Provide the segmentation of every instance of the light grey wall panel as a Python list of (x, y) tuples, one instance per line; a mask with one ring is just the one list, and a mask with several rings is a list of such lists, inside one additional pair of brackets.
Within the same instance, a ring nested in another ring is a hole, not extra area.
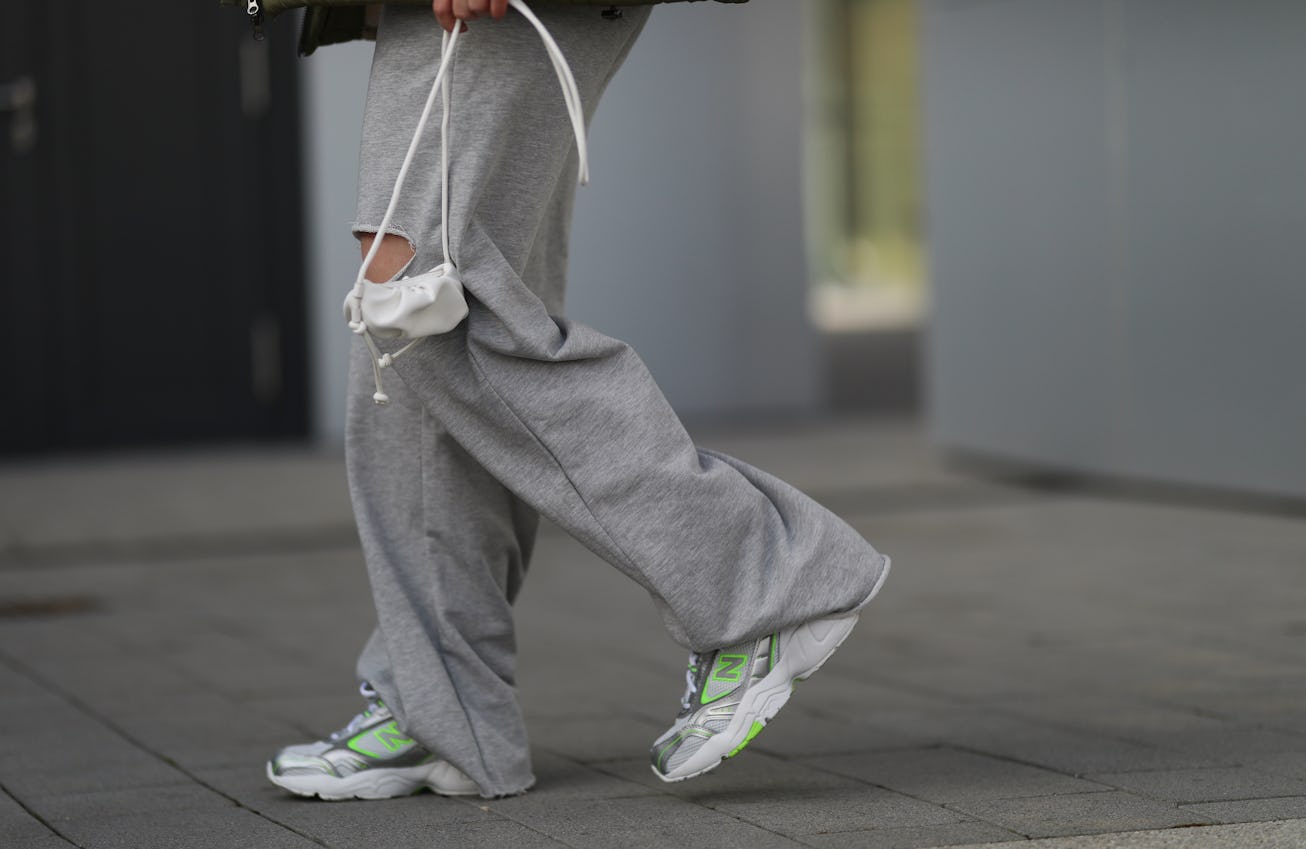
[(642, 38), (606, 95), (592, 128), (592, 184), (579, 192), (574, 223), (569, 314), (635, 346), (673, 403), (681, 413), (716, 414), (809, 408), (822, 396), (815, 332), (808, 321), (802, 210), (802, 8), (788, 0), (755, 0), (741, 7), (710, 3), (673, 5), (656, 9)]
[(1306, 5), (1286, 0), (1239, 3), (1181, 0), (1079, 2), (926, 0), (927, 160), (935, 305), (929, 348), (932, 429), (942, 445), (1057, 467), (1279, 494), (1306, 495), (1306, 394), (1296, 372), (1306, 359), (1305, 335), (1306, 114), (1300, 81), (1306, 77)]
[(925, 5), (925, 105), (928, 231), (933, 288), (930, 325), (928, 402), (936, 435), (943, 442), (1056, 456), (1099, 452), (1110, 435), (1111, 377), (1104, 367), (1113, 342), (1102, 330), (1111, 325), (1108, 162), (1103, 143), (1106, 84), (1102, 59), (1103, 18), (1099, 4), (1072, 0), (1007, 0), (1003, 2), (936, 3)]
[(1306, 494), (1306, 273), (1306, 7), (1294, 0), (1228, 3), (1217, 0), (1155, 0), (1123, 4), (1128, 62), (1130, 300), (1126, 311), (1129, 378), (1120, 406), (1129, 412), (1127, 452), (1118, 465), (1153, 476)]

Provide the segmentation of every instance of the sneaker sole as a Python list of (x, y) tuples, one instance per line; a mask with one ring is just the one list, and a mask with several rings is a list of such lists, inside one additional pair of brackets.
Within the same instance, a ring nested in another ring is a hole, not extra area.
[(442, 763), (404, 768), (377, 768), (364, 770), (342, 778), (325, 775), (275, 775), (269, 762), (266, 769), (267, 778), (274, 784), (299, 796), (334, 801), (353, 799), (374, 800), (393, 798), (411, 795), (425, 788), (439, 795), (452, 796), (478, 795), (479, 791), (469, 780), (443, 775), (453, 767)]
[[(871, 592), (853, 611), (812, 621), (799, 627), (779, 665), (745, 693), (729, 725), (721, 732), (710, 739), (672, 775), (663, 774), (654, 766), (650, 768), (665, 783), (675, 783), (700, 776), (712, 770), (744, 749), (778, 713), (788, 701), (797, 683), (808, 679), (823, 666), (850, 634), (858, 621), (860, 610), (877, 595), (889, 571), (889, 562), (886, 557), (883, 570)], [(799, 643), (805, 630), (809, 639)]]

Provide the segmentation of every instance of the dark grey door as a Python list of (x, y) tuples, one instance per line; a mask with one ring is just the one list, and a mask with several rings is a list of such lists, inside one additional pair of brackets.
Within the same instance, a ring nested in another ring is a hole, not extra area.
[(0, 449), (6, 453), (299, 436), (306, 428), (305, 313), (301, 255), (297, 100), (292, 26), (270, 27), (268, 42), (254, 43), (240, 11), (206, 2), (163, 3), (142, 7), (82, 0), (52, 4), (15, 3), (0, 34), (0, 243), (6, 325), (0, 341)]

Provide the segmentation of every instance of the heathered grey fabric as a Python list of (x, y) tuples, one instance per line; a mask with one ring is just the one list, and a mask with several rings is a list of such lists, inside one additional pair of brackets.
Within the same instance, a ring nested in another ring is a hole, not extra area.
[[(532, 783), (524, 725), (514, 694), (514, 633), (510, 607), (527, 568), (539, 511), (648, 590), (674, 639), (688, 648), (708, 651), (859, 604), (875, 586), (885, 560), (846, 524), (782, 481), (722, 454), (696, 449), (639, 358), (628, 346), (562, 316), (568, 230), (577, 170), (574, 143), (554, 73), (532, 28), (511, 14), (504, 22), (475, 22), (462, 39), (452, 70), (451, 241), (469, 299), (469, 318), (452, 332), (423, 341), (386, 371), (387, 408), (373, 405), (370, 366), (360, 343), (351, 366), (347, 442), (351, 490), (380, 623), (359, 660), (358, 675), (372, 682), (407, 733), (470, 775), (487, 796), (520, 792)], [(387, 7), (377, 42), (364, 129), (357, 230), (376, 230), (434, 71), (439, 35), (428, 9)], [(595, 8), (537, 10), (570, 61), (587, 110), (592, 110), (647, 18), (648, 9), (631, 9), (618, 21), (601, 20)], [(395, 229), (416, 245), (415, 271), (440, 262), (438, 132), (432, 132), (405, 186)]]

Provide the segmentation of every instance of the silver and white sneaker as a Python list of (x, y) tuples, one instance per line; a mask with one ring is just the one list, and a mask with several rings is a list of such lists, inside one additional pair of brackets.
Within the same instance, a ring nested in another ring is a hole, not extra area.
[(855, 611), (818, 619), (753, 640), (702, 654), (691, 654), (686, 680), (687, 686), (675, 724), (653, 744), (651, 749), (652, 769), (663, 781), (674, 782), (700, 776), (741, 751), (786, 704), (795, 684), (816, 672), (851, 632), (859, 616)]
[(277, 752), (267, 764), (267, 776), (272, 783), (298, 795), (332, 800), (351, 799), (382, 799), (408, 795), (427, 787), (440, 795), (475, 795), (480, 791), (474, 782), (454, 766), (440, 759), (401, 732), (392, 714), (369, 685), (365, 683), (359, 689), (368, 702), (367, 709), (325, 740), (285, 747)]

